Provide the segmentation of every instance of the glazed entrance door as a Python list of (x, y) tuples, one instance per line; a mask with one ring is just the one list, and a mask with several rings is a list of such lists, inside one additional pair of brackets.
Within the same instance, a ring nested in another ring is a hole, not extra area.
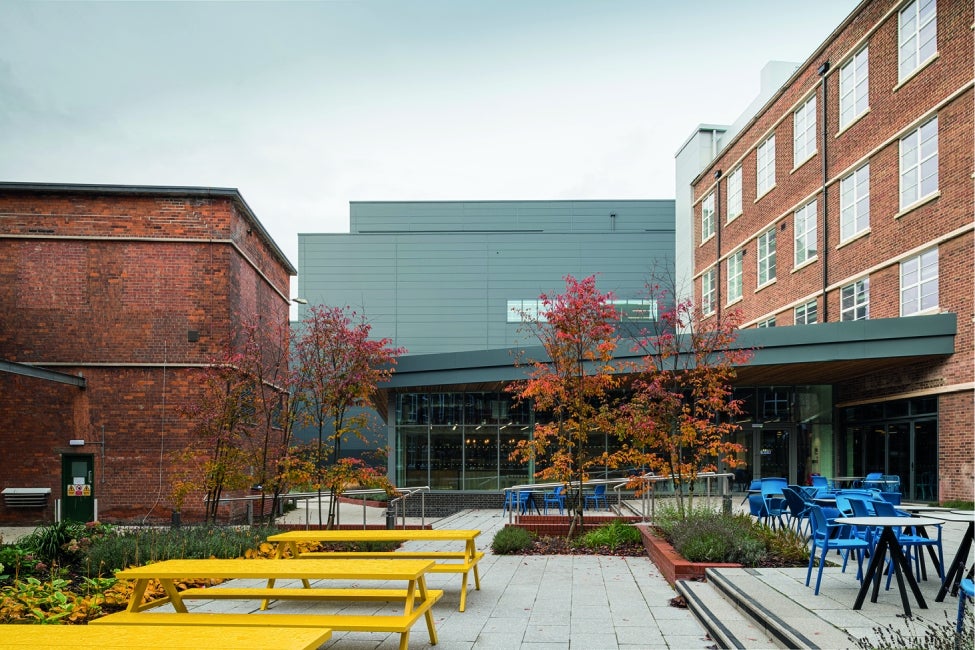
[(66, 454), (62, 456), (62, 480), (61, 519), (65, 521), (88, 522), (94, 520), (94, 503), (95, 499), (93, 475), (94, 460), (92, 455)]
[(758, 448), (759, 452), (760, 472), (761, 477), (780, 477), (787, 478), (790, 484), (795, 483), (795, 444), (791, 426), (783, 426), (779, 424), (766, 424), (758, 433), (759, 441)]

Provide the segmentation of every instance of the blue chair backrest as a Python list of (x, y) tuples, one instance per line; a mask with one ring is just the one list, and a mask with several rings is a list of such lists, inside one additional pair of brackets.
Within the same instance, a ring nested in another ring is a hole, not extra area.
[(821, 475), (817, 474), (813, 474), (811, 478), (812, 480), (812, 486), (817, 487), (824, 488), (828, 488), (828, 479)]
[(798, 516), (805, 511), (807, 504), (806, 502), (795, 488), (788, 486), (781, 491), (785, 498), (788, 507), (793, 516)]
[(872, 516), (874, 513), (866, 501), (858, 498), (849, 498), (848, 501), (852, 509), (854, 516), (860, 517), (865, 516)]
[(761, 479), (753, 479), (750, 483), (748, 490), (760, 490), (762, 484)]
[(816, 505), (811, 505), (809, 508), (812, 534), (816, 537), (827, 537), (828, 533), (828, 527), (827, 520), (820, 506)]
[(594, 489), (594, 496), (601, 496), (605, 494), (606, 490), (606, 484), (597, 484)]
[(904, 516), (895, 509), (894, 505), (884, 501), (880, 501), (874, 504), (875, 511), (878, 516), (889, 517)]
[(761, 481), (761, 489), (763, 496), (770, 495), (780, 495), (783, 493), (783, 489), (787, 487), (787, 480), (783, 478), (763, 478)]
[(751, 515), (760, 518), (767, 516), (764, 500), (760, 494), (749, 494), (748, 499), (749, 507)]

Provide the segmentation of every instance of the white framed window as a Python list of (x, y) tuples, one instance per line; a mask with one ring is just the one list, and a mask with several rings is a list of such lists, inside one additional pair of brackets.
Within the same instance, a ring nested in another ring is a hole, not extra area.
[(716, 268), (712, 267), (702, 275), (701, 308), (703, 314), (708, 315), (714, 313), (716, 308)]
[(903, 209), (936, 192), (938, 188), (938, 118), (936, 116), (900, 140), (900, 208)]
[(840, 68), (839, 93), (839, 125), (841, 129), (845, 128), (869, 109), (869, 82), (868, 47), (865, 47)]
[(701, 242), (708, 240), (715, 234), (715, 222), (714, 218), (715, 206), (715, 197), (713, 191), (704, 198), (701, 204)]
[(794, 308), (794, 324), (799, 325), (813, 324), (817, 323), (818, 317), (818, 306), (816, 300), (812, 300), (804, 304)]
[(727, 298), (729, 304), (741, 299), (743, 294), (743, 250), (740, 250), (728, 257), (727, 270)]
[(773, 188), (775, 184), (775, 136), (774, 134), (760, 144), (757, 151), (757, 196), (761, 196)]
[(730, 221), (742, 214), (742, 168), (739, 166), (729, 174), (727, 184), (727, 220)]
[(813, 200), (794, 213), (794, 266), (799, 266), (811, 260), (817, 256), (817, 201)]
[(758, 286), (760, 287), (772, 281), (776, 278), (776, 230), (774, 227), (759, 235), (757, 242), (757, 264)]
[(841, 321), (849, 321), (860, 320), (869, 318), (869, 278), (864, 278), (841, 288)]
[(771, 317), (771, 318), (758, 322), (756, 326), (759, 328), (764, 328), (775, 327), (776, 323), (775, 317)]
[(816, 135), (816, 96), (812, 95), (793, 115), (794, 167), (798, 166), (817, 152)]
[(909, 316), (937, 308), (939, 303), (939, 272), (938, 249), (934, 248), (901, 263), (900, 272), (901, 316)]
[(842, 179), (840, 183), (840, 241), (845, 241), (870, 228), (870, 171), (869, 162)]
[(935, 0), (915, 0), (899, 11), (898, 50), (898, 61), (899, 81), (903, 81), (933, 57), (937, 50), (937, 16)]

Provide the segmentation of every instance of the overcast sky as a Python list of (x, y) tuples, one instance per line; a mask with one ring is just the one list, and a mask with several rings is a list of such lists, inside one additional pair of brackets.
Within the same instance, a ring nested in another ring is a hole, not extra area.
[(768, 60), (804, 61), (856, 5), (855, 0), (719, 0), (377, 0), (314, 2), (73, 2), (61, 3), (2, 0), (0, 4), (0, 181), (237, 187), (281, 248), (297, 267), (297, 232), (348, 232), (348, 203), (353, 200), (630, 199), (674, 198), (674, 154), (699, 123), (731, 123), (758, 93), (760, 70)]

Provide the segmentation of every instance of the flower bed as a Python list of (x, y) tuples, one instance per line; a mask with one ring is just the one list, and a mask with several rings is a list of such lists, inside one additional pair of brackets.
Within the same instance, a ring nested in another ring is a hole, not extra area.
[(671, 544), (653, 532), (652, 527), (645, 525), (639, 525), (645, 549), (650, 558), (658, 568), (665, 579), (673, 586), (679, 580), (703, 580), (707, 569), (713, 567), (724, 567), (739, 568), (743, 565), (732, 563), (716, 563), (690, 562), (677, 553)]

